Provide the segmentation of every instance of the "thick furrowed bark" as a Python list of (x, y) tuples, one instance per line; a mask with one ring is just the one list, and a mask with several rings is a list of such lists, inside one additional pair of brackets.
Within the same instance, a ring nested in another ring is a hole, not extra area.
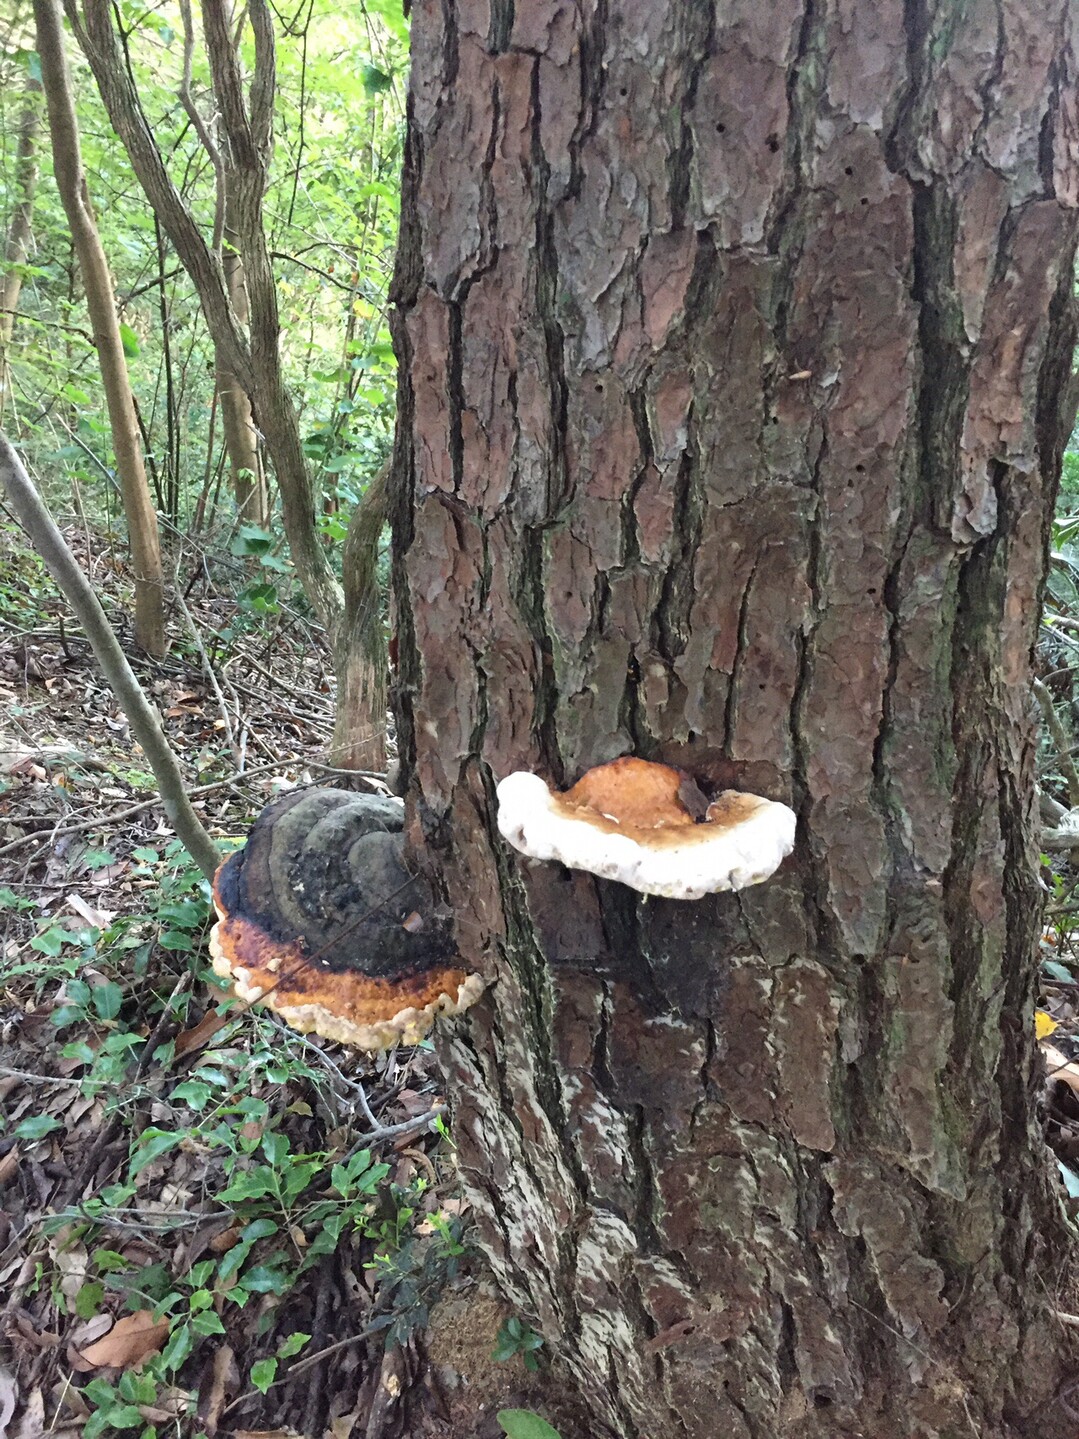
[[(536, 1318), (612, 1433), (645, 1436), (1063, 1434), (1061, 1336), (1051, 1313), (1064, 1233), (1054, 1181), (1032, 1122), (1038, 917), (1030, 664), (1060, 452), (1079, 176), (1072, 25), (1063, 0), (1021, 20), (1009, 7), (804, 7), (791, 2), (706, 10), (684, 2), (624, 8), (422, 6), (417, 13), (396, 332), (402, 366), (394, 548), (401, 672), (397, 728), (421, 846), (457, 909), (461, 955), (497, 981), (474, 1019), (444, 1041), (458, 1151), (497, 1272), (516, 1303)], [(627, 751), (681, 765), (706, 785), (742, 787), (792, 803), (801, 817), (796, 855), (768, 885), (691, 904), (657, 900), (512, 856), (493, 834), (493, 781), (522, 767), (562, 782)]]

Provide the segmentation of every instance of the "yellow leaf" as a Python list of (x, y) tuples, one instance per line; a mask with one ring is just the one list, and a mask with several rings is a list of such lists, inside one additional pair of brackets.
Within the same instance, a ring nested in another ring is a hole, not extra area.
[(1035, 1013), (1036, 1036), (1039, 1041), (1049, 1037), (1059, 1026), (1046, 1011), (1038, 1009)]

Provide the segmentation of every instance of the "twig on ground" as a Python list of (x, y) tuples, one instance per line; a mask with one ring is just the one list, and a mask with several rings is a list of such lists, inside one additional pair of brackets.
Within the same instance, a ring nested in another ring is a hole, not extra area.
[(86, 575), (82, 571), (11, 443), (0, 433), (0, 473), (10, 501), (39, 554), (82, 622), (102, 671), (116, 695), (156, 777), (166, 812), (178, 837), (207, 877), (211, 878), (220, 859), (215, 844), (189, 803), (179, 765), (163, 730), (159, 716), (146, 697)]
[(239, 770), (239, 752), (235, 737), (233, 721), (197, 624), (179, 586), (179, 559), (173, 581), (174, 598), (200, 654), (204, 673), (214, 693), (225, 730), (226, 739), (234, 760)]
[(397, 1124), (377, 1127), (362, 1134), (349, 1152), (350, 1157), (364, 1148), (423, 1129), (448, 1113), (447, 1105), (438, 1105), (423, 1114)]

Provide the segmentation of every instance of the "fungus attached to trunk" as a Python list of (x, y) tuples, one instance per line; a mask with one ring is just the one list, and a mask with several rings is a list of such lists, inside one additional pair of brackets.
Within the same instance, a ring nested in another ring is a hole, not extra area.
[(552, 792), (540, 777), (523, 771), (509, 775), (498, 786), (498, 829), (519, 852), (536, 859), (556, 862), (622, 883), (643, 893), (677, 899), (698, 899), (710, 893), (742, 889), (769, 878), (793, 848), (797, 816), (785, 805), (755, 795), (727, 790), (715, 797), (700, 818), (687, 800), (700, 792), (678, 769), (629, 756), (590, 770), (567, 793)]
[(422, 1040), (439, 1014), (457, 1014), (475, 1002), (485, 986), (481, 978), (458, 968), (448, 926), (439, 919), (428, 883), (404, 868), (403, 805), (394, 799), (312, 789), (274, 802), (261, 813), (246, 843), (220, 867), (214, 881), (214, 900), (218, 918), (209, 940), (215, 974), (230, 979), (240, 1000), (265, 1003), (294, 1028), (373, 1051)]

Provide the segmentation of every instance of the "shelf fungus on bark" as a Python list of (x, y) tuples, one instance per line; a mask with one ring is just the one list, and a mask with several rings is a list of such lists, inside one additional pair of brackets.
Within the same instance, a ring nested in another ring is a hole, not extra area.
[(472, 1005), (485, 988), (482, 978), (458, 968), (448, 925), (439, 919), (429, 885), (404, 867), (403, 804), (393, 798), (309, 789), (271, 803), (258, 818), (244, 847), (222, 864), (215, 877), (214, 902), (218, 917), (209, 941), (215, 974), (230, 979), (240, 1000), (268, 1005), (294, 1028), (365, 1049), (378, 1050), (423, 1039), (439, 1014), (457, 1014)]
[(797, 816), (787, 806), (759, 796), (727, 790), (708, 803), (689, 776), (671, 766), (625, 757), (589, 770), (568, 792), (552, 792), (541, 777), (521, 771), (505, 777), (497, 787), (499, 832), (521, 853), (539, 860), (552, 861), (621, 883), (646, 894), (691, 901), (712, 893), (746, 888), (769, 878), (793, 848)]

